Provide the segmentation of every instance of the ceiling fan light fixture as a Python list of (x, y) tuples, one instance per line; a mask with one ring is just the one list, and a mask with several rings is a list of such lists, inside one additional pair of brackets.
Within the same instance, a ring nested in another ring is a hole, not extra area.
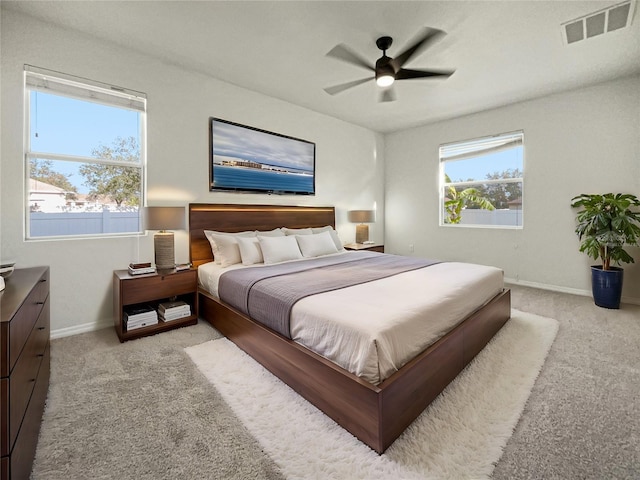
[(394, 83), (395, 79), (393, 75), (389, 74), (384, 74), (376, 78), (376, 82), (379, 87), (388, 87), (392, 85)]
[(395, 71), (393, 67), (388, 63), (381, 62), (383, 59), (388, 61), (388, 57), (384, 57), (378, 60), (376, 67), (376, 82), (379, 87), (389, 87), (394, 83), (395, 79)]

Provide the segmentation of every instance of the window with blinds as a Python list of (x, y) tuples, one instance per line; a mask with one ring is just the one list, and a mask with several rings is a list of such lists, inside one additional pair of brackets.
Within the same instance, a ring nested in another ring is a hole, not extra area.
[(144, 203), (146, 140), (146, 94), (31, 66), (25, 64), (25, 122), (26, 238), (31, 239), (79, 237), (132, 234), (142, 232), (140, 208)]
[(440, 167), (440, 225), (473, 226), (515, 228), (522, 228), (523, 222), (524, 148), (524, 136), (522, 130), (493, 136), (441, 145), (439, 149)]

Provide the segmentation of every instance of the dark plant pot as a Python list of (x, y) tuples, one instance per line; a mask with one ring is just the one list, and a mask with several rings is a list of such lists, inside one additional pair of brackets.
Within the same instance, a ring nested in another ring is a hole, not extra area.
[(595, 304), (598, 306), (611, 309), (618, 309), (620, 305), (623, 281), (623, 269), (619, 267), (612, 267), (608, 270), (603, 270), (602, 266), (591, 266), (592, 278), (592, 291)]

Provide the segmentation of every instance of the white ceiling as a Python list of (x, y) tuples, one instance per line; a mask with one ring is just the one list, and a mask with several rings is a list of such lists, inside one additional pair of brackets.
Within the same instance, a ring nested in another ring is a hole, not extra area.
[[(563, 44), (560, 24), (617, 3), (613, 1), (286, 1), (106, 1), (46, 1), (2, 2), (3, 7), (81, 31), (225, 81), (381, 132), (390, 132), (625, 76), (640, 73), (640, 25), (637, 8), (630, 27), (568, 45)], [(336, 44), (343, 43), (373, 63), (382, 54), (375, 45), (375, 39), (383, 35), (393, 36), (394, 44), (386, 54), (394, 58), (424, 26), (445, 30), (446, 37), (412, 59), (405, 67), (419, 69), (456, 69), (454, 75), (444, 80), (406, 80), (395, 83), (396, 102), (378, 103), (379, 90), (372, 81), (334, 96), (324, 93), (324, 87), (368, 77), (369, 71), (325, 56)]]

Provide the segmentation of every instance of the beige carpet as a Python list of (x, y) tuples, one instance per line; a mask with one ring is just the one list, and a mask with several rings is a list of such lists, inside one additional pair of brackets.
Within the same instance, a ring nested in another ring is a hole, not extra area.
[(617, 311), (594, 306), (593, 298), (512, 285), (512, 291), (512, 305), (518, 309), (554, 318), (560, 322), (560, 328), (542, 372), (537, 381), (517, 427), (493, 473), (493, 480), (565, 479), (618, 480), (640, 480), (640, 325), (640, 306), (624, 304)]
[(120, 344), (112, 328), (51, 341), (51, 382), (31, 480), (91, 480), (258, 479), (277, 480), (282, 478), (275, 464), (263, 453), (255, 440), (235, 417), (225, 402), (193, 366), (182, 348), (221, 336), (206, 323)]
[(472, 479), (488, 478), (518, 420), (558, 329), (558, 324), (555, 320), (514, 310), (511, 319), (479, 355), (383, 455), (378, 455), (299, 396), (226, 339), (219, 339), (185, 349), (193, 361), (212, 383), (287, 478), (296, 479), (446, 479)]
[[(275, 462), (267, 455), (217, 391), (196, 368), (183, 349), (221, 336), (207, 324), (202, 324), (120, 344), (113, 328), (52, 340), (51, 384), (32, 477), (37, 480), (134, 479), (237, 479), (268, 480), (284, 478)], [(596, 307), (591, 298), (512, 285), (512, 307), (559, 320), (559, 331), (520, 418), (492, 474), (491, 480), (569, 479), (640, 479), (640, 403), (637, 396), (640, 374), (640, 305), (623, 305), (619, 311)]]

